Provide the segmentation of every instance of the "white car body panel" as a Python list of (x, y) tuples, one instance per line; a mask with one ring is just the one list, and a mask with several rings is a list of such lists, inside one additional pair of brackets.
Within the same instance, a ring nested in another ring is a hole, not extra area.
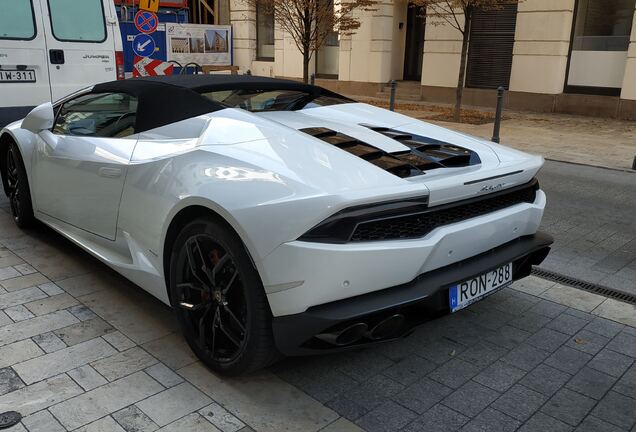
[[(522, 204), (473, 219), (439, 228), (420, 239), (347, 244), (343, 245), (324, 244), (295, 241), (283, 245), (267, 256), (260, 266), (264, 271), (262, 275), (274, 316), (295, 314), (307, 310), (310, 306), (323, 304), (407, 283), (423, 273), (460, 261), (501, 245), (521, 236), (534, 234), (538, 229), (545, 206), (545, 196), (541, 191), (534, 204)], [(295, 257), (303, 257), (302, 261)]]
[[(55, 135), (49, 131), (42, 131), (37, 138), (37, 148), (34, 155), (32, 176), (35, 186), (33, 197), (39, 211), (57, 219), (110, 240), (115, 240), (118, 209), (128, 167), (137, 139), (103, 138)], [(86, 190), (92, 190), (90, 194), (83, 193)]]
[[(169, 303), (164, 276), (164, 244), (171, 221), (183, 209), (193, 206), (206, 207), (223, 217), (241, 237), (263, 281), (274, 317), (306, 311), (309, 307), (402, 284), (423, 273), (466, 259), (519, 237), (537, 233), (545, 205), (545, 195), (539, 191), (535, 203), (525, 203), (440, 228), (419, 239), (346, 244), (328, 244), (299, 241), (299, 237), (336, 212), (349, 207), (428, 195), (430, 207), (485, 194), (484, 185), (502, 190), (530, 182), (542, 166), (543, 159), (364, 104), (345, 104), (290, 112), (251, 113), (238, 109), (226, 109), (177, 122), (123, 139), (60, 137), (44, 130), (37, 135), (20, 128), (20, 121), (8, 126), (1, 133), (10, 135), (20, 147), (28, 174), (36, 216), (165, 303)], [(478, 153), (482, 164), (460, 168), (442, 168), (404, 180), (336, 147), (295, 129), (321, 125), (339, 131), (389, 152), (408, 148), (359, 124), (391, 127), (407, 133), (423, 135), (458, 145)]]

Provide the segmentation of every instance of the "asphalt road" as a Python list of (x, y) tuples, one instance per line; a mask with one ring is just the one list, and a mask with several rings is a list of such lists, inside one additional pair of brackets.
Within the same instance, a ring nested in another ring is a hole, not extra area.
[(627, 172), (551, 161), (547, 161), (539, 176), (540, 183), (549, 198), (542, 229), (555, 236), (554, 249), (541, 267), (590, 282), (599, 284), (636, 295), (636, 172)]

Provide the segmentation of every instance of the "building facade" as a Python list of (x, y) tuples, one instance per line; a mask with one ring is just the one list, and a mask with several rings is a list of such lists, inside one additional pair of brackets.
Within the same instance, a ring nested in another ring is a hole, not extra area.
[[(526, 0), (496, 11), (476, 11), (471, 27), (464, 98), (465, 105), (492, 106), (495, 102), (495, 89), (500, 86), (507, 88), (507, 106), (513, 109), (595, 115), (636, 119), (636, 27), (634, 23), (636, 0)], [(404, 0), (392, 0), (380, 2), (373, 12), (361, 12), (361, 28), (352, 36), (333, 35), (313, 57), (310, 70), (316, 74), (319, 84), (347, 94), (375, 96), (383, 91), (390, 80), (397, 80), (405, 98), (437, 102), (453, 102), (460, 64), (461, 32), (449, 25), (438, 22)], [(241, 0), (230, 0), (230, 17), (234, 30), (234, 63), (244, 71), (249, 69), (254, 74), (299, 79), (302, 75), (302, 57), (291, 37), (277, 29), (272, 16), (265, 11), (247, 7)]]

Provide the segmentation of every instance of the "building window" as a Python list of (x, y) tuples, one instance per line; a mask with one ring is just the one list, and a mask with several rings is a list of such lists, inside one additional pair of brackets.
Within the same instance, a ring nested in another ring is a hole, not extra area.
[(618, 95), (622, 86), (632, 26), (632, 21), (636, 4), (636, 0), (578, 0), (573, 32), (569, 69), (566, 90), (570, 92), (608, 94)]
[(274, 12), (268, 7), (257, 5), (256, 10), (257, 43), (257, 60), (270, 61), (274, 61), (275, 43), (274, 20)]
[(517, 14), (517, 4), (504, 4), (501, 9), (489, 10), (474, 10), (470, 30), (470, 42), (467, 62), (466, 87), (492, 89), (502, 86), (508, 89), (511, 75), (515, 38)]
[[(323, 23), (326, 36), (320, 48), (316, 53), (316, 75), (323, 78), (337, 78), (339, 71), (339, 55), (340, 37), (339, 32), (333, 29), (333, 14), (330, 19), (326, 19)], [(321, 6), (329, 9), (332, 14), (335, 13), (333, 0), (321, 0)]]

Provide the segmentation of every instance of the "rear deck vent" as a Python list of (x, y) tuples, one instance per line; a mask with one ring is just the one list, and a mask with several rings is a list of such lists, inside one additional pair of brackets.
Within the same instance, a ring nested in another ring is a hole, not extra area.
[(532, 271), (532, 275), (548, 280), (597, 294), (623, 302), (636, 305), (636, 296), (619, 291), (602, 285), (590, 283), (579, 279), (574, 278), (558, 273), (534, 267)]
[(317, 127), (299, 130), (361, 158), (399, 177), (404, 178), (423, 174), (423, 170), (419, 166), (424, 167), (427, 161), (421, 158), (414, 160), (408, 160), (401, 158), (402, 154), (391, 154), (347, 135), (325, 128)]
[(425, 137), (416, 136), (387, 128), (361, 125), (397, 141), (411, 149), (399, 152), (389, 153), (355, 138), (324, 127), (315, 127), (300, 129), (300, 131), (326, 142), (363, 159), (399, 177), (404, 178), (425, 174), (425, 171), (440, 168), (464, 167), (481, 163), (477, 154), (466, 149), (436, 140)]
[(475, 165), (481, 163), (480, 159), (476, 153), (462, 147), (450, 144), (433, 138), (411, 134), (387, 128), (364, 124), (360, 125), (393, 139), (411, 148), (413, 153), (429, 160), (433, 163), (432, 167), (427, 169), (446, 167), (462, 167)]

